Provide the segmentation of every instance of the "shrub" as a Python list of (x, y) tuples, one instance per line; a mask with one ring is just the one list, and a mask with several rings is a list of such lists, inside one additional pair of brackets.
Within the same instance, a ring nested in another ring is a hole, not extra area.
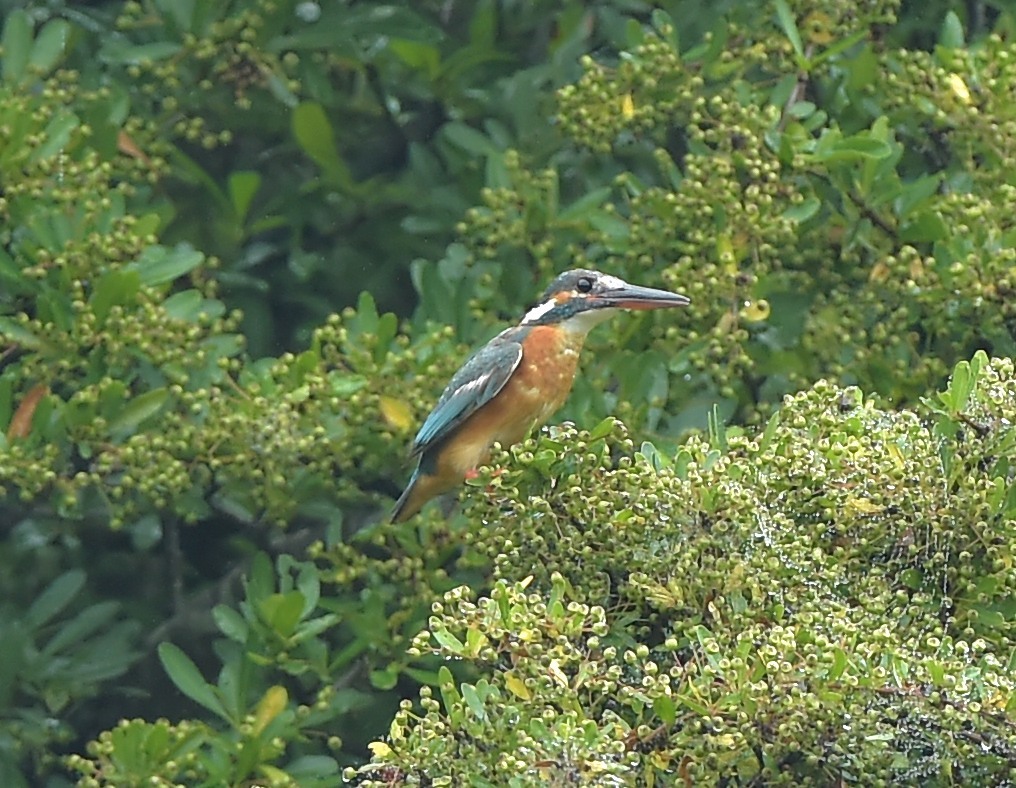
[(1014, 720), (1010, 655), (1014, 636), (1012, 552), (1016, 549), (1016, 489), (1010, 460), (1016, 406), (1013, 362), (980, 355), (957, 366), (949, 388), (917, 411), (881, 409), (854, 389), (822, 382), (785, 402), (761, 433), (732, 431), (689, 441), (670, 462), (648, 445), (637, 448), (619, 423), (588, 433), (568, 427), (513, 450), (512, 467), (487, 495), (474, 496), (467, 509), (476, 520), (498, 521), (500, 527), (475, 534), (475, 546), (491, 557), (498, 580), (487, 596), (462, 586), (447, 593), (414, 643), (413, 653), (440, 657), (439, 683), (396, 714), (387, 738), (373, 746), (374, 759), (359, 770), (359, 784), (493, 785), (735, 783), (990, 784), (1012, 778)]

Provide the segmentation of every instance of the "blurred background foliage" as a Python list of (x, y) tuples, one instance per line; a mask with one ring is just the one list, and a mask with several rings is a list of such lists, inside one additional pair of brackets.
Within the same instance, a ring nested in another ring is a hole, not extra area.
[[(769, 2), (353, 2), (165, 0), (4, 3), (0, 48), (0, 638), (0, 781), (5, 785), (338, 784), (342, 768), (374, 762), (349, 779), (383, 784), (449, 778), (449, 755), (527, 784), (549, 779), (621, 782), (841, 780), (871, 773), (945, 782), (1003, 778), (1012, 765), (1013, 506), (1011, 368), (973, 352), (1012, 357), (1016, 328), (1013, 158), (1016, 20), (1004, 2), (773, 0)], [(466, 352), (517, 317), (555, 271), (584, 264), (690, 294), (694, 305), (680, 314), (629, 316), (593, 332), (574, 394), (560, 415), (593, 432), (553, 431), (499, 459), (508, 472), (479, 480), (463, 513), (386, 526), (382, 516), (408, 473), (402, 458), (416, 427)], [(571, 707), (560, 691), (588, 678), (602, 699)], [(885, 731), (887, 715), (904, 713), (920, 736), (906, 743)], [(855, 738), (808, 734), (858, 719)], [(490, 593), (486, 619), (463, 601)], [(505, 759), (522, 745), (533, 762)]]

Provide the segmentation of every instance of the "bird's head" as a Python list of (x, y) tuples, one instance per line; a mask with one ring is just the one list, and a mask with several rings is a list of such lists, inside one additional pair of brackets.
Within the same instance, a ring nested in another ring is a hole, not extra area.
[(690, 299), (684, 295), (630, 284), (617, 277), (588, 269), (575, 269), (563, 273), (553, 280), (544, 293), (539, 304), (527, 312), (522, 321), (522, 325), (559, 325), (570, 330), (585, 332), (612, 315), (619, 309), (647, 310), (689, 305)]

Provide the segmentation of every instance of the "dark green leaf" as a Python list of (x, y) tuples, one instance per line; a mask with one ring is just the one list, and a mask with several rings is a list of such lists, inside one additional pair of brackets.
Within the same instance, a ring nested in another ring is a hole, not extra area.
[(498, 20), (497, 16), (498, 12), (495, 0), (479, 0), (474, 4), (475, 8), (469, 26), (469, 39), (472, 46), (488, 50), (494, 47), (496, 41)]
[(282, 594), (278, 593), (270, 595), (261, 602), (259, 609), (262, 618), (283, 640), (292, 636), (304, 611), (305, 601), (303, 594), (295, 590)]
[(201, 292), (195, 289), (189, 289), (172, 294), (163, 303), (163, 307), (168, 315), (172, 318), (189, 322), (195, 322), (203, 315), (210, 317), (221, 317), (225, 311), (225, 305), (217, 299), (206, 299)]
[(950, 9), (946, 14), (940, 29), (938, 42), (940, 46), (950, 49), (962, 48), (965, 44), (964, 33), (962, 23), (955, 11)]
[(380, 690), (385, 691), (391, 690), (398, 684), (399, 672), (397, 668), (390, 667), (383, 670), (374, 670), (370, 672), (369, 677), (372, 686)]
[(71, 30), (71, 25), (63, 19), (55, 18), (48, 21), (40, 30), (31, 51), (29, 65), (43, 74), (48, 74), (65, 55)]
[(440, 50), (435, 46), (428, 43), (403, 39), (393, 39), (389, 44), (390, 49), (410, 68), (423, 72), (427, 76), (432, 78), (439, 72), (441, 59)]
[(261, 184), (261, 175), (254, 171), (239, 171), (233, 173), (229, 176), (228, 189), (234, 210), (239, 221), (244, 222), (248, 213), (251, 203)]
[(899, 233), (901, 240), (908, 243), (933, 242), (945, 239), (950, 236), (949, 227), (937, 212), (926, 211), (919, 214), (901, 225)]
[(299, 145), (310, 158), (322, 168), (327, 175), (337, 181), (340, 185), (351, 186), (353, 181), (346, 164), (342, 159), (337, 149), (335, 136), (332, 125), (320, 104), (313, 102), (302, 102), (292, 112), (292, 131)]
[(825, 145), (819, 144), (815, 151), (815, 158), (825, 163), (888, 158), (892, 153), (892, 148), (889, 143), (869, 137), (856, 135), (851, 137), (839, 139)]
[(653, 702), (653, 708), (654, 712), (667, 727), (673, 725), (676, 719), (676, 707), (672, 698), (667, 696), (662, 695), (655, 698)]
[(783, 214), (784, 218), (799, 223), (806, 221), (816, 214), (821, 206), (821, 202), (816, 196), (809, 196), (803, 201), (786, 209)]
[(32, 26), (27, 14), (24, 10), (18, 9), (10, 12), (6, 18), (0, 43), (3, 50), (2, 62), (4, 80), (9, 84), (17, 83), (24, 77), (29, 60), (33, 41)]
[(157, 414), (163, 407), (169, 398), (169, 390), (165, 388), (158, 388), (139, 395), (130, 400), (108, 424), (109, 433), (122, 439), (134, 433), (145, 420)]
[(431, 633), (435, 640), (448, 651), (456, 655), (461, 654), (464, 647), (462, 642), (454, 635), (445, 629), (437, 629)]
[(130, 535), (133, 547), (142, 552), (152, 549), (161, 542), (163, 535), (162, 520), (154, 513), (149, 513), (138, 518), (125, 529)]
[(232, 722), (225, 708), (215, 691), (213, 686), (206, 682), (195, 664), (176, 646), (171, 643), (165, 642), (158, 646), (158, 655), (165, 671), (174, 684), (184, 695), (228, 722)]
[(600, 440), (612, 434), (618, 426), (617, 420), (613, 417), (607, 417), (589, 432), (589, 438), (590, 442)]
[(35, 629), (45, 624), (62, 611), (73, 599), (77, 595), (84, 585), (86, 577), (84, 572), (78, 568), (67, 572), (56, 578), (36, 599), (25, 614), (24, 621), (28, 627)]
[(80, 124), (79, 118), (71, 112), (64, 110), (60, 110), (54, 116), (44, 131), (44, 140), (38, 147), (34, 149), (30, 157), (30, 161), (36, 162), (51, 158), (65, 149), (71, 138), (72, 133)]
[(461, 693), (464, 700), (475, 718), (479, 720), (486, 720), (486, 709), (483, 701), (479, 696), (475, 687), (464, 682), (461, 686)]
[(453, 144), (469, 153), (479, 156), (499, 153), (499, 149), (485, 134), (462, 122), (455, 121), (445, 124), (442, 130), (443, 136)]
[(92, 605), (76, 615), (61, 626), (41, 650), (40, 654), (48, 658), (65, 651), (80, 648), (81, 643), (112, 622), (121, 612), (120, 604), (112, 601), (107, 601)]
[(110, 64), (128, 65), (155, 62), (167, 59), (176, 55), (181, 51), (182, 45), (176, 42), (163, 41), (134, 45), (129, 44), (125, 39), (114, 38), (106, 41), (99, 53), (100, 59)]
[(0, 338), (5, 338), (9, 343), (14, 343), (30, 350), (39, 350), (43, 349), (47, 346), (42, 339), (13, 319), (8, 317), (0, 316)]
[(805, 57), (805, 51), (796, 22), (794, 15), (789, 6), (786, 0), (774, 0), (778, 21), (798, 57), (802, 59)]
[(599, 208), (610, 195), (613, 190), (609, 187), (602, 187), (588, 192), (561, 210), (558, 215), (559, 220), (564, 221), (579, 220), (584, 219), (595, 210)]
[(136, 271), (112, 269), (103, 274), (96, 283), (90, 301), (93, 312), (100, 326), (105, 322), (110, 310), (114, 306), (123, 306), (132, 302), (140, 290), (141, 282), (140, 276)]
[(192, 30), (195, 4), (195, 0), (155, 0), (155, 5), (159, 8), (160, 12), (173, 21), (179, 31), (184, 32), (196, 32)]
[(137, 271), (143, 286), (154, 286), (171, 282), (193, 270), (203, 263), (204, 255), (187, 244), (181, 243), (171, 249), (161, 246), (147, 247), (136, 261), (127, 266), (127, 270)]
[(246, 643), (249, 633), (249, 627), (245, 619), (234, 609), (225, 605), (216, 605), (212, 611), (212, 615), (218, 629), (230, 639), (242, 644)]

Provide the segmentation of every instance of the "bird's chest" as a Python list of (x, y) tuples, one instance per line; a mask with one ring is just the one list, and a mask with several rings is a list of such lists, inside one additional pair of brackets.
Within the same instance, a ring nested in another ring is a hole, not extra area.
[(448, 476), (460, 475), (486, 461), (490, 447), (495, 441), (507, 446), (524, 439), (534, 425), (546, 422), (567, 398), (574, 378), (583, 337), (542, 327), (534, 327), (526, 337), (521, 361), (500, 393), (471, 417), (448, 443), (441, 456), (441, 462)]
[(557, 330), (547, 327), (539, 326), (532, 329), (523, 346), (523, 357), (511, 381), (514, 396), (520, 409), (526, 411), (530, 421), (544, 422), (565, 402), (572, 386), (584, 337), (570, 332)]

